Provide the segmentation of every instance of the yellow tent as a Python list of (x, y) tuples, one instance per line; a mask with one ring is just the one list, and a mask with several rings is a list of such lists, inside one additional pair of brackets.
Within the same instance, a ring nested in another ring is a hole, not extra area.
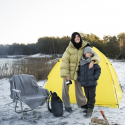
[[(121, 99), (122, 95), (123, 92), (121, 90), (118, 82), (117, 75), (112, 65), (105, 55), (98, 50), (97, 48), (93, 47), (93, 50), (99, 54), (101, 60), (99, 64), (101, 68), (101, 74), (99, 80), (97, 81), (98, 83), (96, 90), (96, 101), (95, 105), (101, 106), (112, 107), (118, 107)], [(48, 80), (45, 87), (46, 88), (50, 91), (55, 92), (59, 95), (60, 98), (62, 98), (62, 84), (63, 80), (60, 76), (60, 66), (62, 59), (60, 59), (56, 64), (51, 71), (48, 76)], [(69, 88), (70, 102), (72, 103), (76, 103), (75, 92), (74, 83), (72, 80), (73, 84), (71, 84)], [(83, 92), (84, 94), (84, 90), (83, 88)]]

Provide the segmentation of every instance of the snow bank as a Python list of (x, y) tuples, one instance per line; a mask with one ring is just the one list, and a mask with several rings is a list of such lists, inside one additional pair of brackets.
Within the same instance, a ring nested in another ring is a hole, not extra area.
[(49, 64), (58, 62), (61, 58), (58, 58), (51, 60), (47, 62)]
[[(25, 57), (27, 58), (41, 58), (48, 57), (52, 57), (52, 55), (42, 54), (38, 53), (30, 56)], [(60, 54), (56, 54), (57, 57), (62, 56)]]
[(11, 58), (16, 58), (20, 57), (21, 58), (22, 57), (26, 57), (26, 55), (9, 55), (6, 57)]

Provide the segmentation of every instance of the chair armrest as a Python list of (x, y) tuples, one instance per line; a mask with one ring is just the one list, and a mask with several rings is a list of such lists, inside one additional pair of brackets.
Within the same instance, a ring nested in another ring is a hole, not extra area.
[(21, 91), (16, 89), (12, 89), (13, 91), (17, 93), (21, 93)]

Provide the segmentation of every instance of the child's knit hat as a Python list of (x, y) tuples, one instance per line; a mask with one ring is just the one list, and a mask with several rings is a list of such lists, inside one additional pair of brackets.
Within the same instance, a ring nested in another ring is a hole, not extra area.
[(85, 47), (84, 51), (84, 55), (89, 52), (90, 54), (91, 52), (93, 55), (93, 51), (91, 47), (87, 46), (88, 47)]

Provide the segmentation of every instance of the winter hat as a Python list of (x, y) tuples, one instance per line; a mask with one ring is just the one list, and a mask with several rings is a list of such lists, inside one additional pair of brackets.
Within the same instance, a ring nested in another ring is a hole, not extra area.
[[(75, 48), (79, 49), (82, 45), (82, 39), (79, 33), (77, 32), (73, 32), (71, 36), (71, 41), (73, 44)], [(77, 34), (80, 38), (80, 42), (78, 43), (75, 42), (75, 37)]]
[(93, 55), (93, 51), (91, 47), (87, 46), (88, 47), (85, 47), (84, 51), (84, 55), (89, 52), (90, 54), (91, 52)]

